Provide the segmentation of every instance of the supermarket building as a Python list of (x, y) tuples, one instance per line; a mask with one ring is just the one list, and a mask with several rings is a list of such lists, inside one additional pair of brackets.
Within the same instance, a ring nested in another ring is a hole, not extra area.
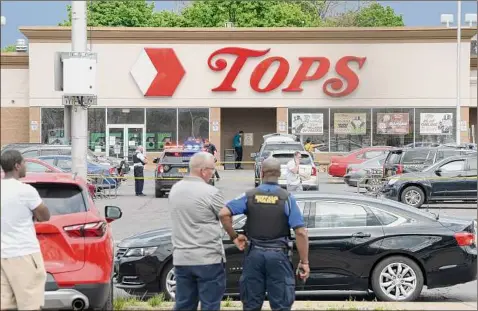
[[(455, 141), (455, 127), (460, 126), (462, 142), (472, 142), (476, 136), (477, 116), (477, 60), (470, 52), (472, 39), (477, 29), (462, 29), (461, 80), (461, 123), (456, 125), (456, 30), (444, 28), (404, 28), (277, 28), (234, 29), (88, 28), (89, 49), (98, 54), (97, 73), (97, 104), (88, 110), (88, 137), (91, 150), (111, 155), (125, 153), (139, 143), (145, 146), (147, 153), (161, 153), (166, 143), (181, 144), (190, 137), (211, 139), (221, 153), (232, 146), (232, 138), (239, 129), (245, 131), (244, 148), (245, 161), (250, 160), (249, 154), (258, 150), (262, 142), (262, 135), (273, 132), (301, 133), (303, 139), (310, 138), (321, 145), (318, 159), (326, 159), (330, 154), (343, 153), (365, 146), (384, 145), (402, 146), (416, 142), (432, 142), (451, 143)], [(42, 27), (20, 27), (28, 42), (28, 52), (1, 53), (1, 144), (24, 142), (58, 143), (63, 141), (64, 114), (61, 91), (55, 91), (55, 53), (71, 51), (71, 30), (67, 27)]]

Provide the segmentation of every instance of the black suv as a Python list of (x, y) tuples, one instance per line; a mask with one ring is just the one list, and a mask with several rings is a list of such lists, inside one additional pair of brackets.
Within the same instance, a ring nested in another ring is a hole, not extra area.
[(445, 158), (420, 172), (407, 173), (392, 177), (384, 187), (382, 191), (387, 198), (402, 202), (414, 207), (420, 207), (426, 202), (455, 201), (471, 201), (476, 202), (477, 198), (477, 157), (476, 152), (474, 154), (454, 156)]
[[(175, 183), (184, 178), (189, 172), (189, 162), (191, 157), (201, 150), (186, 150), (179, 148), (168, 149), (159, 157), (154, 159), (153, 163), (157, 164), (155, 172), (155, 197), (160, 198), (164, 196), (166, 192), (169, 192)], [(208, 184), (215, 185), (214, 175)]]
[(423, 169), (432, 165), (443, 159), (453, 156), (463, 155), (476, 153), (476, 151), (449, 147), (424, 147), (420, 148), (402, 148), (390, 150), (385, 160), (383, 167), (383, 177), (385, 178), (404, 173), (415, 172), (423, 170)]
[[(2, 153), (6, 150), (14, 149), (20, 151), (24, 158), (36, 158), (40, 156), (59, 155), (71, 155), (71, 145), (56, 145), (36, 143), (20, 143), (16, 144), (9, 144), (4, 146), (1, 151)], [(100, 164), (109, 166), (116, 167), (119, 175), (125, 174), (129, 173), (130, 169), (130, 165), (125, 160), (117, 158), (111, 157), (104, 157), (95, 155), (90, 149), (87, 149), (87, 160)]]

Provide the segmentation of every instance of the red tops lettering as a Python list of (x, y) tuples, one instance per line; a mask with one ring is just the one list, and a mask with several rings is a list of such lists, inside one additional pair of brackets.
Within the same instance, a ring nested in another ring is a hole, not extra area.
[[(208, 60), (208, 65), (211, 70), (218, 72), (223, 71), (228, 65), (226, 59), (218, 58), (213, 64), (213, 60), (216, 56), (225, 54), (237, 56), (234, 62), (220, 85), (211, 90), (215, 92), (235, 92), (236, 89), (233, 85), (237, 77), (247, 61), (251, 58), (256, 58), (264, 56), (270, 52), (270, 49), (262, 50), (258, 50), (236, 47), (227, 47), (218, 50), (211, 54)], [(279, 88), (288, 76), (290, 69), (289, 63), (284, 57), (274, 56), (263, 60), (256, 66), (251, 75), (250, 80), (250, 85), (253, 90), (259, 93), (265, 93), (270, 92)], [(322, 89), (325, 94), (331, 97), (342, 97), (347, 96), (356, 90), (359, 84), (359, 79), (356, 73), (349, 67), (349, 63), (354, 62), (358, 63), (358, 68), (361, 69), (366, 61), (366, 57), (344, 56), (338, 60), (335, 66), (335, 72), (341, 78), (329, 78), (322, 84)], [(309, 81), (316, 81), (321, 79), (326, 76), (330, 69), (331, 64), (329, 59), (325, 57), (298, 57), (301, 63), (290, 84), (281, 90), (284, 92), (301, 92), (303, 83)], [(270, 67), (274, 63), (278, 63), (278, 67), (270, 82), (264, 87), (260, 87), (260, 82)], [(317, 62), (318, 66), (314, 73), (308, 75), (310, 68)]]

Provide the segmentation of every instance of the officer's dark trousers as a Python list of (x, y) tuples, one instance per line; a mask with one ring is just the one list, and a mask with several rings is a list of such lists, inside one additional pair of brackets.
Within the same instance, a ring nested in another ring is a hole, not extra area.
[(287, 255), (284, 251), (275, 249), (267, 250), (260, 249), (253, 246), (248, 251), (244, 263), (242, 275), (240, 279), (240, 292), (244, 310), (260, 310), (265, 299), (265, 294), (267, 290), (270, 305), (272, 310), (290, 310), (295, 300), (295, 278), (292, 265)]
[(242, 164), (243, 154), (243, 148), (241, 147), (235, 147), (236, 157), (235, 162), (235, 168), (238, 169), (240, 168)]
[[(135, 166), (134, 168), (135, 186), (135, 194), (138, 195), (143, 193), (144, 181), (144, 167), (140, 166)], [(139, 179), (135, 179), (138, 178), (139, 176)]]
[(175, 305), (174, 310), (197, 310), (199, 300), (201, 303), (201, 310), (215, 311), (220, 309), (220, 304), (224, 294), (226, 286), (225, 266), (223, 262), (218, 264), (187, 266), (175, 266), (176, 288)]

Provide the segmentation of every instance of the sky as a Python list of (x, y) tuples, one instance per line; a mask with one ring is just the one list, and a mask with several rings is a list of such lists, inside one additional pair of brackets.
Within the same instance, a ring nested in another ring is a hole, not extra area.
[[(6, 25), (1, 27), (1, 46), (4, 47), (10, 44), (14, 44), (17, 39), (25, 37), (17, 29), (21, 26), (38, 26), (47, 25), (51, 26), (56, 25), (67, 18), (66, 6), (71, 1), (19, 1), (1, 0), (1, 15), (6, 17)], [(440, 15), (444, 13), (454, 14), (456, 23), (457, 1), (378, 1), (381, 3), (389, 6), (393, 8), (397, 14), (403, 15), (406, 26), (440, 26)], [(470, 0), (468, 1), (462, 1), (462, 21), (464, 22), (465, 13), (477, 13), (477, 1)], [(175, 1), (154, 1), (157, 10), (166, 9), (170, 10), (176, 7)], [(352, 5), (356, 4), (361, 1), (347, 1)]]

